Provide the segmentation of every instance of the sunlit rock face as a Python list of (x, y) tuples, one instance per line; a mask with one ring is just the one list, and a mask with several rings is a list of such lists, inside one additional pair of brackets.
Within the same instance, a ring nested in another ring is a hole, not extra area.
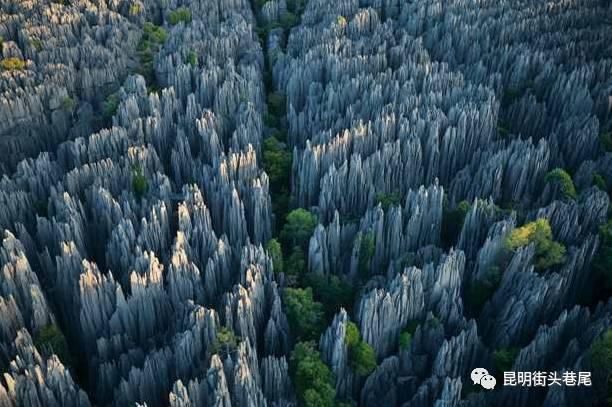
[[(540, 0), (285, 1), (209, 0), (0, 0), (0, 406), (146, 406), (150, 407), (311, 406), (327, 404), (369, 406), (557, 406), (602, 405), (610, 393), (604, 358), (594, 359), (612, 325), (612, 305), (606, 274), (612, 243), (606, 232), (612, 187), (612, 6), (599, 0), (548, 3)], [(592, 387), (502, 387), (504, 371), (592, 372)], [(309, 371), (292, 349), (304, 338), (295, 321), (307, 321), (316, 313), (319, 331), (307, 333), (329, 373)], [(283, 229), (287, 212), (297, 208), (309, 210), (316, 219), (296, 251)], [(469, 375), (478, 366), (498, 378), (495, 390), (479, 389)], [(312, 287), (316, 308), (292, 302), (290, 289)], [(266, 142), (272, 135), (291, 162), (278, 175), (277, 155)], [(280, 241), (284, 271), (269, 244), (272, 237)], [(329, 385), (327, 396), (314, 382)]]

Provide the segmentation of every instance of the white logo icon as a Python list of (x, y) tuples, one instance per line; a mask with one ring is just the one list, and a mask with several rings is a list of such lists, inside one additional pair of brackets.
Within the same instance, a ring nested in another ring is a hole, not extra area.
[(489, 373), (486, 369), (482, 368), (476, 368), (472, 370), (471, 376), (470, 376), (474, 384), (480, 384), (484, 388), (489, 390), (494, 388), (496, 384), (496, 379), (491, 375)]

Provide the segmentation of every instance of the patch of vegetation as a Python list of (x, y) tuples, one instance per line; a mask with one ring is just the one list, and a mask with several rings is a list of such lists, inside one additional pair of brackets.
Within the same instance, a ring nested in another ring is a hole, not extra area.
[(490, 266), (484, 278), (473, 282), (468, 288), (466, 301), (470, 308), (474, 312), (479, 312), (487, 301), (491, 298), (499, 286), (502, 276), (501, 269), (497, 266)]
[(414, 334), (418, 325), (418, 321), (412, 321), (401, 331), (399, 339), (399, 346), (400, 350), (406, 350), (410, 347), (412, 340)]
[(457, 240), (458, 239), (466, 217), (471, 207), (470, 203), (465, 200), (458, 203), (457, 207), (448, 210), (448, 204), (445, 205), (443, 212), (443, 216), (441, 234), (441, 240), (444, 248), (448, 248), (456, 244)]
[(371, 260), (375, 253), (376, 244), (375, 239), (373, 232), (368, 232), (361, 235), (361, 243), (359, 252), (358, 265), (358, 273), (361, 279), (365, 280), (368, 279), (371, 273)]
[(274, 272), (278, 273), (282, 273), (284, 269), (283, 255), (280, 243), (276, 239), (272, 239), (267, 242), (266, 246), (266, 250), (268, 254), (272, 260), (273, 264)]
[(349, 357), (351, 367), (356, 374), (360, 376), (366, 376), (376, 368), (376, 358), (373, 348), (367, 343), (362, 340), (358, 328), (354, 323), (349, 321), (346, 326), (345, 343), (347, 344)]
[(38, 332), (33, 339), (34, 344), (39, 351), (45, 356), (48, 357), (53, 354), (57, 355), (64, 365), (68, 366), (72, 365), (72, 360), (67, 342), (62, 332), (56, 324), (49, 324)]
[(534, 243), (536, 252), (535, 254), (536, 260), (535, 267), (537, 271), (543, 271), (562, 264), (565, 260), (566, 248), (560, 243), (553, 240), (551, 227), (547, 219), (541, 218), (515, 229), (509, 234), (504, 245), (507, 249), (512, 251), (524, 246)]
[(602, 132), (599, 137), (603, 150), (607, 152), (612, 152), (612, 133), (610, 132)]
[(143, 6), (139, 3), (135, 3), (129, 6), (129, 15), (132, 16), (136, 16), (140, 14), (144, 11), (143, 8)]
[(37, 51), (41, 51), (43, 48), (43, 46), (42, 41), (36, 38), (32, 38), (31, 40), (30, 38), (30, 43), (35, 50)]
[(298, 342), (291, 355), (290, 362), (291, 370), (296, 392), (300, 405), (307, 407), (337, 407), (337, 402), (335, 401), (334, 376), (328, 366), (321, 360), (320, 355), (313, 342)]
[(607, 387), (607, 394), (598, 396), (603, 399), (607, 399), (607, 404), (612, 406), (612, 329), (608, 329), (600, 338), (593, 343), (590, 349), (591, 363), (592, 363), (594, 384), (601, 384), (601, 387)]
[(307, 270), (307, 265), (306, 258), (304, 252), (301, 247), (295, 246), (291, 251), (285, 263), (285, 267), (284, 267), (286, 274), (294, 276), (300, 278), (306, 274)]
[(607, 184), (605, 178), (600, 174), (596, 172), (594, 172), (592, 178), (592, 185), (603, 191), (607, 191)]
[(176, 25), (183, 21), (186, 24), (192, 22), (192, 14), (189, 8), (184, 7), (180, 7), (168, 13), (168, 22), (172, 25)]
[(280, 25), (283, 29), (288, 30), (295, 26), (299, 23), (299, 19), (294, 13), (290, 12), (285, 12), (280, 18)]
[(345, 26), (347, 25), (347, 21), (345, 17), (341, 15), (337, 17), (336, 21), (339, 26)]
[(164, 44), (167, 38), (167, 32), (164, 28), (157, 26), (150, 22), (145, 22), (143, 26), (143, 33), (137, 49), (140, 61), (140, 67), (137, 72), (146, 79), (147, 85), (156, 84), (156, 80), (154, 68), (154, 55), (158, 52), (160, 47)]
[(308, 246), (309, 240), (318, 222), (316, 215), (305, 209), (299, 208), (292, 211), (287, 215), (285, 224), (280, 234), (281, 240), (287, 248), (301, 247), (304, 251)]
[(237, 339), (233, 331), (226, 327), (221, 327), (217, 332), (214, 342), (212, 344), (212, 353), (216, 353), (220, 355), (228, 355), (236, 349), (237, 345)]
[(331, 320), (336, 313), (343, 307), (349, 312), (352, 310), (352, 304), (354, 300), (355, 292), (351, 284), (345, 280), (335, 275), (326, 275), (315, 273), (307, 273), (304, 279), (304, 284), (312, 288), (313, 294), (315, 299), (323, 304), (325, 316), (327, 320)]
[(268, 104), (268, 109), (269, 113), (277, 117), (284, 117), (286, 114), (286, 98), (284, 94), (279, 92), (272, 92), (268, 94), (267, 100)]
[(553, 183), (559, 186), (564, 198), (569, 200), (571, 199), (575, 199), (577, 195), (575, 187), (572, 179), (570, 175), (564, 170), (560, 168), (556, 168), (546, 174), (545, 179), (545, 183)]
[(270, 180), (270, 186), (275, 191), (279, 191), (285, 188), (289, 184), (292, 164), (292, 155), (288, 150), (286, 146), (281, 143), (273, 136), (272, 136), (265, 139), (263, 143), (263, 166)]
[(110, 121), (117, 111), (118, 107), (120, 103), (119, 96), (117, 93), (113, 93), (108, 96), (103, 103), (102, 108), (102, 114), (105, 121)]
[(65, 97), (62, 101), (61, 105), (63, 110), (70, 112), (73, 111), (76, 105), (76, 103), (73, 99), (69, 97)]
[(493, 362), (497, 373), (502, 374), (502, 372), (511, 371), (517, 356), (518, 356), (519, 350), (518, 348), (504, 348), (493, 351)]
[(284, 293), (285, 310), (292, 331), (299, 340), (317, 340), (324, 328), (323, 313), (323, 305), (314, 300), (311, 287), (303, 289), (301, 288), (285, 288)]
[(187, 57), (187, 61), (190, 65), (195, 66), (199, 65), (198, 64), (198, 56), (196, 52), (192, 50), (188, 52)]
[(148, 189), (148, 183), (142, 169), (141, 165), (134, 165), (132, 169), (132, 189), (134, 193), (138, 198), (142, 198)]
[(592, 264), (593, 269), (596, 275), (598, 284), (595, 287), (601, 290), (612, 292), (612, 219), (609, 219), (607, 223), (599, 227), (599, 234), (600, 244), (598, 250), (593, 259)]
[(2, 68), (2, 70), (8, 71), (23, 70), (25, 69), (27, 65), (27, 61), (19, 58), (14, 57), (10, 57), (4, 59), (0, 61), (0, 68)]
[(401, 198), (399, 192), (394, 192), (390, 193), (380, 193), (376, 195), (376, 204), (381, 204), (382, 208), (386, 211), (392, 206), (397, 206), (401, 203)]

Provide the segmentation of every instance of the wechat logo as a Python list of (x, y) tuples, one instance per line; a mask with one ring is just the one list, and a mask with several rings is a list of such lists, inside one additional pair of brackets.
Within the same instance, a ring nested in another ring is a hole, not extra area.
[(489, 373), (486, 369), (482, 368), (474, 368), (471, 373), (471, 378), (474, 384), (480, 384), (484, 388), (489, 390), (494, 389), (496, 383), (496, 379), (491, 375)]

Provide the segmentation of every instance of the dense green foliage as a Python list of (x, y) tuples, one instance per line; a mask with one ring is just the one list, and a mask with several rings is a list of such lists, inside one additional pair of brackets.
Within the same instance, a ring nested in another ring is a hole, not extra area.
[(472, 311), (476, 313), (480, 311), (484, 305), (492, 296), (500, 284), (502, 275), (500, 268), (497, 266), (490, 266), (485, 274), (484, 278), (475, 281), (470, 285), (468, 289), (466, 301)]
[(129, 15), (132, 16), (136, 16), (140, 14), (144, 11), (142, 5), (139, 3), (134, 3), (130, 5), (129, 10)]
[(307, 248), (309, 240), (318, 222), (316, 215), (307, 210), (302, 208), (299, 208), (292, 211), (287, 215), (285, 224), (280, 234), (281, 240), (287, 248), (292, 248), (297, 246), (305, 250)]
[(175, 10), (171, 11), (168, 15), (168, 22), (172, 25), (176, 25), (181, 22), (188, 23), (192, 21), (192, 13), (188, 8), (184, 7), (180, 7)]
[(328, 366), (321, 360), (319, 352), (317, 351), (313, 342), (299, 342), (295, 346), (290, 359), (293, 376), (293, 380), (300, 405), (308, 407), (336, 407), (334, 383), (334, 377)]
[(305, 254), (301, 247), (295, 246), (292, 250), (289, 256), (284, 264), (284, 269), (287, 274), (294, 276), (300, 277), (307, 273), (307, 266)]
[(148, 184), (145, 176), (140, 165), (135, 165), (132, 169), (132, 188), (135, 195), (140, 198), (145, 194), (148, 189)]
[(233, 331), (225, 327), (221, 327), (217, 332), (216, 336), (211, 349), (213, 353), (217, 353), (221, 355), (226, 355), (230, 353), (237, 348), (237, 340), (235, 335)]
[(167, 31), (161, 27), (157, 26), (150, 22), (145, 22), (143, 26), (143, 33), (137, 48), (138, 53), (140, 60), (140, 67), (138, 71), (146, 80), (149, 85), (157, 83), (156, 82), (154, 67), (154, 56), (158, 51), (162, 44), (164, 44), (167, 38)]
[(369, 278), (370, 274), (370, 270), (371, 260), (374, 255), (376, 246), (374, 233), (369, 232), (361, 235), (361, 243), (359, 251), (358, 266), (358, 273), (360, 277), (365, 280)]
[(280, 191), (286, 188), (289, 183), (292, 163), (292, 155), (284, 144), (280, 142), (273, 136), (272, 136), (265, 139), (263, 143), (263, 166), (270, 180), (270, 185), (273, 191)]
[(403, 331), (400, 335), (399, 340), (399, 346), (400, 350), (408, 350), (410, 347), (412, 340), (412, 333)]
[(75, 108), (76, 104), (76, 103), (73, 98), (68, 97), (66, 97), (62, 99), (62, 109), (68, 112), (70, 112)]
[(393, 192), (391, 193), (381, 193), (377, 194), (376, 199), (376, 204), (381, 204), (382, 208), (386, 211), (390, 207), (399, 205), (401, 201), (401, 198), (398, 192)]
[(460, 201), (456, 208), (448, 209), (446, 204), (444, 208), (443, 214), (441, 236), (442, 245), (447, 248), (452, 246), (456, 243), (462, 229), (465, 218), (471, 207), (469, 201)]
[(293, 332), (299, 340), (303, 340), (318, 339), (324, 327), (323, 312), (323, 305), (315, 301), (312, 293), (312, 289), (309, 287), (304, 289), (300, 288), (285, 288), (284, 293), (285, 310), (288, 320)]
[(537, 271), (542, 271), (562, 264), (565, 260), (566, 249), (563, 245), (553, 240), (551, 227), (547, 219), (540, 218), (521, 227), (514, 229), (507, 238), (505, 244), (507, 249), (512, 250), (534, 243), (536, 251), (536, 259), (535, 266)]
[(546, 174), (545, 178), (545, 182), (554, 184), (558, 185), (565, 199), (575, 199), (577, 195), (575, 187), (572, 179), (570, 175), (564, 170), (560, 168), (556, 168)]
[(266, 246), (266, 250), (268, 254), (272, 260), (273, 264), (274, 272), (278, 273), (282, 273), (284, 270), (284, 266), (283, 255), (280, 243), (276, 239), (272, 239), (267, 242)]
[(372, 347), (361, 339), (359, 331), (357, 327), (354, 323), (349, 321), (346, 326), (345, 343), (347, 344), (349, 357), (351, 367), (356, 374), (360, 376), (365, 376), (372, 372), (376, 367), (376, 359), (374, 351)]
[(119, 97), (117, 93), (113, 93), (108, 96), (103, 103), (102, 110), (103, 118), (106, 120), (110, 120), (117, 110), (120, 102)]
[(603, 191), (607, 191), (607, 184), (605, 178), (600, 174), (595, 172), (592, 177), (592, 185)]
[(607, 384), (607, 395), (602, 395), (602, 398), (607, 398), (607, 405), (612, 405), (612, 329), (608, 329), (602, 336), (592, 344), (590, 351), (592, 368), (593, 368), (593, 378), (594, 384), (601, 384), (603, 386)]
[(612, 218), (606, 224), (601, 226), (599, 232), (600, 245), (596, 254), (592, 262), (592, 266), (600, 283), (604, 286), (599, 289), (605, 289), (612, 292)]
[(194, 51), (192, 50), (188, 52), (187, 57), (187, 61), (190, 65), (195, 66), (199, 65), (198, 64), (198, 54)]
[(504, 348), (493, 351), (493, 360), (496, 371), (500, 374), (506, 371), (511, 371), (517, 356), (518, 356), (519, 350), (518, 348)]
[(19, 58), (14, 57), (11, 57), (3, 59), (0, 62), (0, 68), (2, 68), (2, 70), (8, 71), (19, 70), (23, 70), (26, 68), (27, 64), (28, 63), (24, 60)]
[(351, 311), (355, 293), (351, 284), (344, 279), (334, 275), (326, 275), (315, 273), (307, 273), (304, 279), (305, 286), (312, 287), (314, 297), (318, 301), (322, 303), (324, 308), (326, 319), (331, 320), (336, 313), (343, 307), (349, 312)]
[(63, 364), (68, 366), (72, 364), (72, 360), (66, 340), (62, 332), (56, 324), (50, 324), (41, 329), (35, 336), (33, 340), (35, 346), (46, 358), (52, 354), (56, 354)]
[(608, 132), (602, 132), (600, 135), (600, 141), (603, 149), (607, 152), (612, 152), (612, 133)]

